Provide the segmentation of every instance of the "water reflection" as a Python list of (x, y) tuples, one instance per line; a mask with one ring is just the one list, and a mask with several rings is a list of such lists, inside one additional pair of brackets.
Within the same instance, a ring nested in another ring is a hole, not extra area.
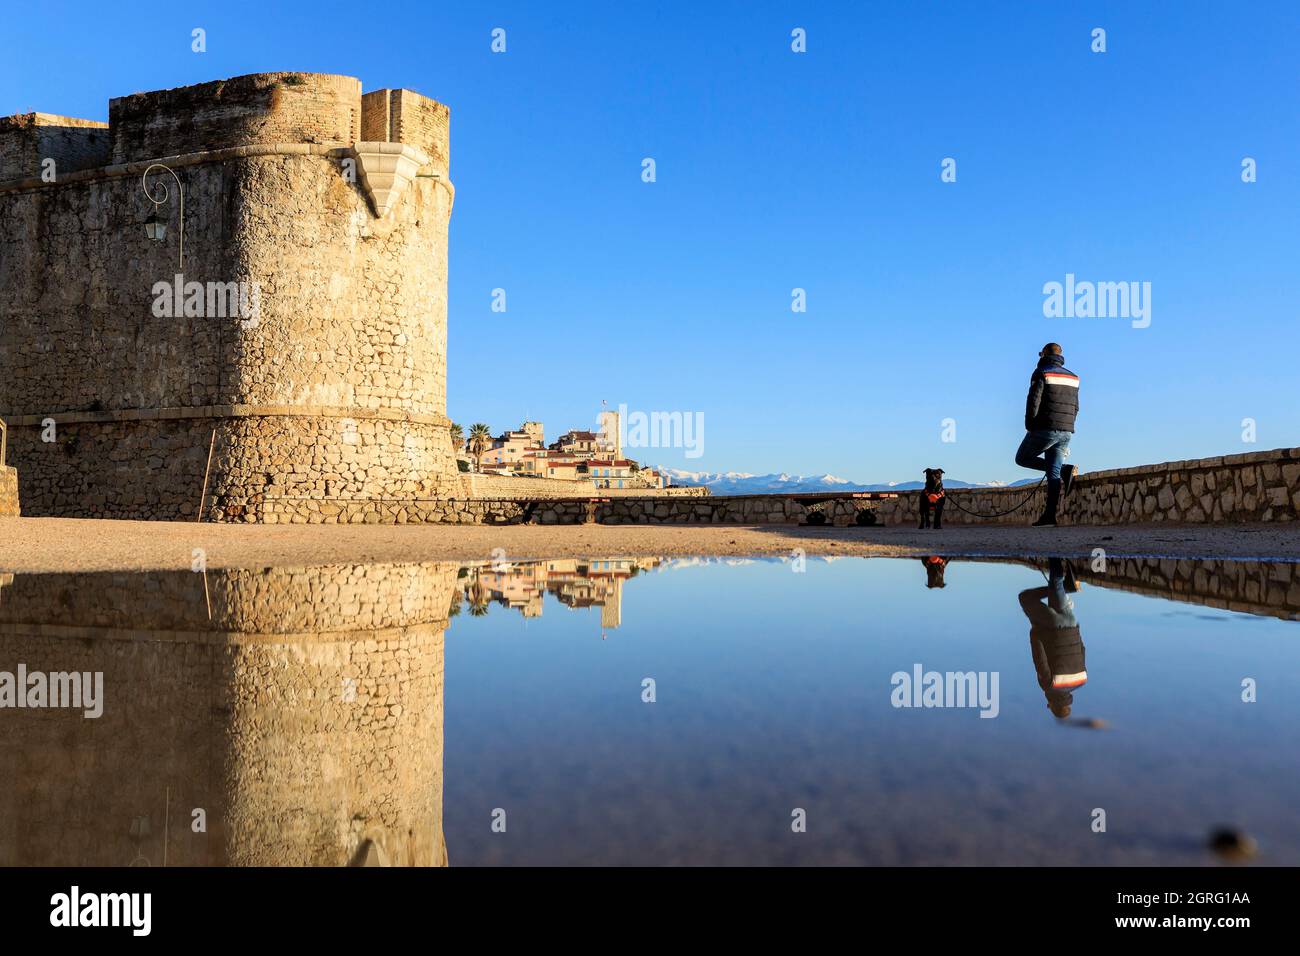
[(0, 590), (0, 670), (32, 674), (103, 673), (104, 714), (95, 720), (67, 708), (24, 706), (1, 711), (0, 865), (336, 865), (356, 862), (435, 866), (447, 862), (442, 820), (444, 638), (458, 565), (426, 564), (134, 574), (19, 575)]
[(1049, 563), (1048, 581), (1045, 586), (1026, 589), (1018, 594), (1021, 609), (1030, 622), (1030, 645), (1039, 684), (1046, 698), (1048, 708), (1057, 718), (1064, 719), (1070, 717), (1074, 690), (1086, 683), (1085, 651), (1073, 601), (1067, 594), (1078, 590), (1072, 569), (1067, 562), (1054, 558)]
[(614, 557), (597, 559), (565, 559), (538, 561), (510, 562), (501, 559), (481, 564), (472, 564), (462, 569), (460, 593), (468, 603), (471, 615), (480, 616), (485, 614), (491, 602), (518, 611), (524, 618), (536, 618), (543, 614), (544, 595), (549, 594), (561, 604), (571, 609), (600, 608), (602, 630), (618, 628), (621, 623), (623, 587), (625, 582), (643, 572), (659, 567), (663, 559), (655, 557)]
[(941, 556), (929, 556), (921, 559), (927, 577), (926, 582), (927, 589), (944, 588), (945, 584), (944, 574), (947, 566), (947, 559)]
[[(442, 865), (456, 863), (725, 862), (825, 863), (1198, 862), (1204, 842), (1186, 836), (1222, 818), (1259, 831), (1262, 853), (1270, 860), (1300, 861), (1300, 840), (1287, 809), (1300, 795), (1284, 770), (1294, 749), (1297, 702), (1282, 687), (1300, 671), (1293, 632), (1221, 624), (1253, 620), (1239, 612), (1201, 623), (1121, 592), (1288, 620), (1300, 618), (1300, 572), (1285, 562), (1184, 562), (1155, 559), (1000, 563), (938, 556), (924, 558), (925, 597), (910, 561), (726, 562), (620, 556), (590, 559), (365, 565), (162, 573), (0, 576), (0, 865)], [(920, 663), (939, 670), (1001, 671), (1003, 702), (998, 720), (967, 720), (964, 712), (890, 710), (888, 674)], [(6, 705), (2, 674), (103, 673), (103, 716), (67, 707)], [(1123, 732), (1040, 737), (1043, 705), (1064, 721), (1088, 677), (1076, 598), (1080, 580), (1090, 587), (1083, 607), (1099, 675), (1085, 693)], [(1265, 704), (1252, 711), (1234, 699), (1240, 675), (1272, 678)], [(1101, 841), (1087, 829), (1088, 812), (1105, 805), (1123, 835)], [(586, 608), (623, 638), (600, 645), (582, 625)], [(808, 810), (809, 831), (794, 842), (787, 833), (791, 806)], [(510, 838), (490, 830), (493, 810), (510, 809)], [(1177, 695), (1161, 679), (1173, 654), (1181, 661)], [(657, 679), (660, 699), (652, 707), (640, 698), (643, 678)], [(1178, 694), (1202, 701), (1190, 712)]]
[[(1019, 592), (1018, 598), (1021, 610), (1030, 622), (1030, 650), (1039, 686), (1045, 696), (1047, 707), (1058, 719), (1065, 720), (1071, 716), (1074, 691), (1086, 684), (1085, 650), (1073, 600), (1069, 595), (1077, 593), (1079, 588), (1072, 563), (1067, 559), (1049, 558), (1044, 576), (1045, 586), (1027, 588)], [(927, 576), (926, 589), (944, 588), (946, 584), (944, 576), (949, 563), (946, 557), (932, 555), (921, 559)], [(1089, 721), (1088, 725), (1100, 725), (1100, 721)]]

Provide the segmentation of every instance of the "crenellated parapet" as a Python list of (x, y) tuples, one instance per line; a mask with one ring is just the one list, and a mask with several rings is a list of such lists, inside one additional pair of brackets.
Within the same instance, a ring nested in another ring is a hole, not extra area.
[(107, 165), (111, 152), (108, 124), (100, 122), (45, 113), (34, 112), (0, 118), (0, 182), (48, 175), (49, 171), (68, 173)]
[(109, 103), (109, 124), (114, 164), (243, 146), (277, 143), (348, 145), (360, 139), (362, 90), (360, 79), (341, 75), (280, 72), (247, 75), (197, 85), (112, 98)]

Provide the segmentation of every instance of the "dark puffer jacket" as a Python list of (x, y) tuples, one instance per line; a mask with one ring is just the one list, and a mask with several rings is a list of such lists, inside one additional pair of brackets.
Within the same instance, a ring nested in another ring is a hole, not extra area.
[(1052, 430), (1073, 432), (1079, 407), (1079, 377), (1064, 367), (1062, 355), (1049, 355), (1042, 358), (1032, 376), (1026, 405), (1025, 424), (1026, 431)]
[(1044, 693), (1048, 706), (1057, 717), (1066, 718), (1073, 701), (1073, 692), (1087, 682), (1084, 647), (1079, 626), (1071, 604), (1064, 590), (1059, 586), (1028, 589), (1020, 593), (1019, 600), (1023, 611), (1029, 619), (1031, 652), (1040, 687)]

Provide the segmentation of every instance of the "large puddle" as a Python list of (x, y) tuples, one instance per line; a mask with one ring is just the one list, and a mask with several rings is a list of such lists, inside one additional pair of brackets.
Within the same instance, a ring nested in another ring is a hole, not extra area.
[[(0, 576), (0, 865), (540, 864), (1214, 864), (1227, 859), (1300, 864), (1300, 699), (1300, 566), (1285, 563), (1132, 559), (1053, 561), (815, 558), (759, 561), (614, 557), (596, 560), (408, 564), (195, 572)], [(1220, 828), (1220, 843), (1250, 855), (1226, 856), (1209, 848)]]

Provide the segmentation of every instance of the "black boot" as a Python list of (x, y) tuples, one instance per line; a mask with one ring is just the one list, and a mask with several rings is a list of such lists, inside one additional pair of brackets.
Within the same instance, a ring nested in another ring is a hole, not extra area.
[(1060, 498), (1061, 484), (1061, 479), (1047, 479), (1046, 504), (1045, 509), (1041, 517), (1031, 525), (1035, 527), (1055, 527), (1057, 523), (1056, 516), (1058, 503)]
[(1074, 593), (1078, 592), (1079, 588), (1072, 564), (1068, 559), (1064, 563), (1064, 588), (1067, 593)]
[(1078, 468), (1074, 465), (1064, 465), (1061, 471), (1062, 487), (1061, 492), (1063, 498), (1069, 497)]

